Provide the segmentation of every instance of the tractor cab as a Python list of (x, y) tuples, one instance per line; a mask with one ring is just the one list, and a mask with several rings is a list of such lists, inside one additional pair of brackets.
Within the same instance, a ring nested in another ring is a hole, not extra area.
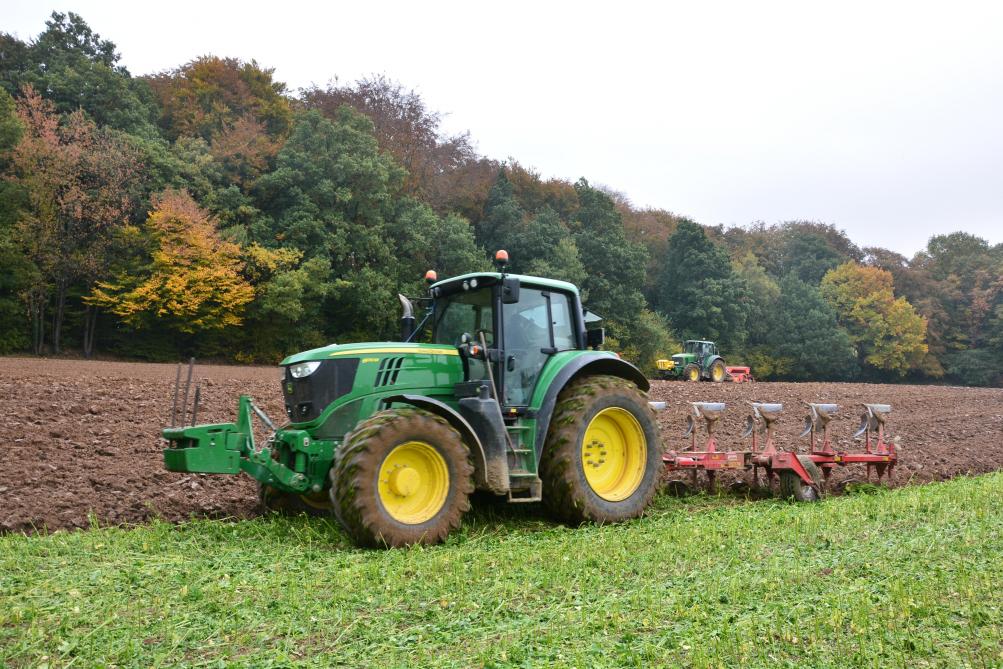
[(717, 345), (714, 342), (698, 340), (687, 340), (684, 345), (684, 352), (693, 356), (698, 360), (702, 361), (709, 356), (714, 356), (718, 355)]
[(542, 371), (553, 357), (563, 352), (585, 349), (588, 345), (578, 289), (572, 284), (555, 280), (496, 273), (477, 273), (464, 275), (434, 284), (431, 288), (431, 343), (457, 347), (465, 362), (466, 379), (471, 382), (494, 381), (501, 404), (507, 408), (520, 408), (529, 406)]

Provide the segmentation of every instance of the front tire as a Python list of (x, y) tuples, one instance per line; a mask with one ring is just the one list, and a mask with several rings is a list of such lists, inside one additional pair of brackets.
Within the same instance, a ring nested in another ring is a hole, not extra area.
[(331, 498), (337, 516), (356, 543), (366, 546), (401, 546), (439, 543), (453, 530), (459, 527), (464, 513), (470, 509), (469, 497), (473, 490), (473, 471), (468, 452), (458, 432), (443, 419), (426, 411), (415, 409), (393, 409), (377, 413), (357, 426), (345, 439), (331, 471)]
[(654, 413), (648, 404), (646, 395), (630, 382), (614, 376), (593, 376), (574, 381), (561, 392), (549, 430), (540, 466), (544, 503), (550, 512), (559, 519), (569, 523), (594, 522), (617, 522), (640, 516), (648, 506), (656, 493), (661, 467), (661, 450)]
[(688, 381), (695, 382), (700, 380), (700, 373), (701, 375), (700, 367), (694, 363), (690, 363), (684, 368), (683, 377)]

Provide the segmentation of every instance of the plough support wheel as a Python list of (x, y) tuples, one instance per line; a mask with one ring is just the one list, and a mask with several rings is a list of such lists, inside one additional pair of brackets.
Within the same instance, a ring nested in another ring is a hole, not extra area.
[(781, 498), (804, 502), (819, 501), (823, 495), (823, 476), (820, 470), (808, 456), (798, 455), (798, 461), (813, 480), (813, 484), (806, 484), (794, 470), (782, 470), (779, 474), (779, 490)]

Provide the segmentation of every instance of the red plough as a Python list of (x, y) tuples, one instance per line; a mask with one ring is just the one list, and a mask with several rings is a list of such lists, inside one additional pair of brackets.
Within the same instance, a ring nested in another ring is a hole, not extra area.
[[(779, 450), (774, 440), (774, 424), (782, 413), (783, 405), (778, 403), (751, 403), (752, 413), (747, 417), (742, 437), (751, 438), (750, 448), (746, 450), (723, 451), (718, 449), (715, 426), (726, 410), (725, 403), (691, 402), (692, 412), (688, 417), (685, 435), (691, 439), (689, 448), (682, 451), (669, 451), (662, 458), (668, 471), (691, 471), (695, 487), (698, 471), (705, 471), (712, 488), (718, 470), (746, 470), (750, 472), (753, 486), (759, 485), (759, 470), (764, 469), (768, 486), (776, 479), (781, 496), (802, 501), (819, 500), (826, 490), (833, 468), (858, 463), (866, 464), (868, 481), (873, 469), (879, 482), (886, 476), (891, 477), (897, 457), (895, 443), (885, 442), (885, 420), (892, 406), (884, 404), (865, 404), (861, 424), (854, 437), (864, 441), (864, 452), (835, 451), (829, 437), (829, 423), (839, 408), (834, 404), (808, 404), (809, 411), (801, 437), (809, 437), (809, 454)], [(706, 426), (706, 437), (701, 450), (697, 450), (698, 423), (702, 419)]]

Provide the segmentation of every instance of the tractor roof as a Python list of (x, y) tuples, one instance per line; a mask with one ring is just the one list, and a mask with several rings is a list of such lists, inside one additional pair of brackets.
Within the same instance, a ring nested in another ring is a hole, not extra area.
[(706, 340), (686, 340), (685, 344), (686, 343), (700, 343), (713, 344), (714, 342)]
[[(578, 294), (578, 289), (575, 285), (568, 282), (553, 279), (531, 276), (505, 273), (505, 276), (518, 278), (520, 283)], [(475, 278), (480, 282), (484, 280), (484, 285), (490, 285), (501, 280), (502, 274), (497, 272), (476, 272), (448, 278), (433, 284), (432, 288), (449, 286), (456, 283)]]

